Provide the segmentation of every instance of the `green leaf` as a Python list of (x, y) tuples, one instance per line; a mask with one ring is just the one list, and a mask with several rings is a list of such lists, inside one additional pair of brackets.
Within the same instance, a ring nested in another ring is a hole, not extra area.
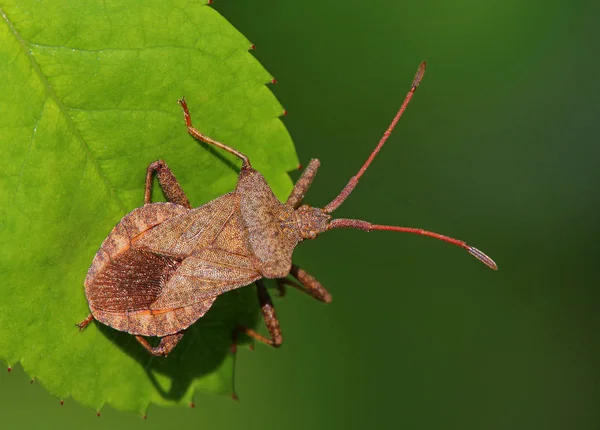
[(278, 117), (284, 111), (265, 85), (272, 78), (248, 52), (251, 43), (205, 2), (168, 0), (107, 2), (98, 0), (85, 2), (20, 0), (0, 2), (0, 148), (0, 293), (3, 301), (0, 313), (0, 356), (11, 366), (20, 361), (26, 372), (59, 398), (71, 397), (98, 410), (107, 402), (117, 408), (144, 413), (150, 403), (166, 405), (191, 403), (196, 389), (216, 393), (232, 393), (233, 358), (229, 352), (232, 330), (236, 323), (257, 324), (258, 306), (253, 288), (244, 288), (221, 296), (208, 314), (194, 325), (167, 359), (150, 357), (131, 336), (94, 323), (80, 333), (74, 325), (89, 314), (83, 286), (86, 272), (103, 239), (126, 213), (143, 204), (143, 186), (148, 163), (163, 158), (172, 169), (195, 207), (234, 188), (240, 160), (201, 144), (187, 134), (177, 99), (185, 95), (196, 127), (216, 139), (229, 144), (249, 156), (255, 168), (264, 174), (278, 197), (283, 199), (292, 187), (287, 173), (298, 164), (291, 139)]

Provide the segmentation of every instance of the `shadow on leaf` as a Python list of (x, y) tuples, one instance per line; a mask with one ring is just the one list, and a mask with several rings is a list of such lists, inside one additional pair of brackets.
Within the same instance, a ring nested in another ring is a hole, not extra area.
[[(184, 397), (193, 381), (215, 371), (231, 352), (233, 330), (238, 324), (253, 328), (258, 325), (260, 315), (256, 292), (256, 288), (254, 284), (220, 295), (207, 314), (187, 329), (182, 339), (167, 357), (156, 357), (149, 354), (137, 341), (133, 335), (119, 331), (100, 323), (95, 322), (101, 333), (140, 364), (157, 390), (165, 399), (179, 401)], [(239, 336), (237, 344), (242, 345), (251, 342), (247, 336)], [(223, 394), (233, 392), (233, 379), (229, 389), (224, 389)], [(152, 344), (158, 344), (158, 338), (149, 338)], [(164, 378), (158, 378), (157, 375), (165, 376), (169, 381), (164, 383)]]

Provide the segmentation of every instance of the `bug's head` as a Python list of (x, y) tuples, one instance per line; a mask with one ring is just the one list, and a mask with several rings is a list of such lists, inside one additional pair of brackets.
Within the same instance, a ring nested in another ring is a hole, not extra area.
[(295, 210), (298, 225), (303, 238), (306, 239), (313, 239), (317, 237), (317, 235), (329, 229), (329, 225), (332, 217), (321, 208), (315, 208), (307, 205), (303, 205)]

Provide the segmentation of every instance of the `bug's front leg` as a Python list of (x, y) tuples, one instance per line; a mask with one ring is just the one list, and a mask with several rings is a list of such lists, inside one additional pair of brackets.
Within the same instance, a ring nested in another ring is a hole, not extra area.
[(330, 303), (332, 300), (332, 296), (314, 277), (296, 265), (293, 265), (289, 273), (303, 285), (300, 285), (290, 279), (284, 278), (277, 279), (277, 281), (281, 296), (284, 294), (284, 285), (289, 285), (307, 294), (316, 299), (325, 303)]
[(173, 203), (178, 204), (187, 208), (191, 208), (188, 198), (171, 170), (163, 160), (158, 160), (148, 165), (146, 178), (144, 203), (147, 204), (151, 202), (152, 187), (154, 174), (156, 175), (160, 185), (169, 201)]
[(173, 334), (162, 337), (158, 346), (154, 347), (150, 345), (144, 337), (137, 335), (136, 338), (139, 343), (151, 354), (155, 356), (167, 356), (173, 349), (181, 339), (184, 334), (184, 330)]
[(234, 333), (234, 342), (233, 349), (235, 353), (235, 341), (237, 332), (241, 332), (258, 341), (274, 347), (279, 347), (283, 342), (280, 326), (272, 301), (262, 280), (257, 280), (256, 283), (258, 296), (262, 314), (270, 336), (270, 339), (263, 336), (254, 330), (243, 326), (238, 326)]
[(320, 163), (318, 159), (311, 159), (311, 160), (306, 168), (303, 172), (301, 176), (295, 184), (293, 189), (285, 204), (288, 206), (295, 208), (299, 207), (303, 199), (305, 194), (310, 187), (315, 177), (319, 167)]

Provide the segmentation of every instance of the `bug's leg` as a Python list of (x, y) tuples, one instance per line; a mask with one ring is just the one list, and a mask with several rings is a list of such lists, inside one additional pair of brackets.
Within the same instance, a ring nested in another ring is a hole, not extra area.
[[(236, 332), (241, 332), (256, 340), (271, 346), (278, 347), (282, 344), (283, 340), (278, 319), (277, 320), (276, 312), (266, 288), (262, 280), (258, 280), (256, 283), (258, 296), (262, 314), (266, 325), (270, 335), (270, 339), (267, 338), (258, 333), (254, 330), (246, 327), (240, 326), (236, 327)], [(234, 333), (234, 343), (236, 338), (237, 333)], [(235, 353), (235, 344), (232, 348)]]
[(184, 117), (188, 131), (191, 135), (197, 139), (206, 143), (222, 149), (236, 156), (242, 160), (242, 169), (251, 168), (250, 162), (247, 156), (229, 146), (215, 140), (203, 134), (195, 128), (193, 127), (190, 114), (186, 103), (184, 97), (178, 101), (182, 108), (184, 113)]
[[(286, 289), (285, 285), (290, 285), (292, 284), (289, 283), (293, 281), (286, 279), (288, 278), (279, 278), (275, 280), (277, 289), (279, 294), (279, 297), (284, 297), (286, 294)], [(300, 285), (291, 285), (293, 286), (297, 288), (301, 288), (301, 286)]]
[(320, 163), (318, 159), (311, 159), (308, 165), (303, 172), (301, 176), (295, 184), (293, 189), (285, 204), (288, 206), (295, 208), (299, 207), (303, 199), (305, 194), (310, 187), (315, 177), (319, 167)]
[(303, 285), (301, 286), (292, 280), (285, 278), (278, 279), (278, 282), (294, 287), (316, 299), (325, 303), (330, 303), (332, 300), (332, 296), (314, 277), (296, 265), (292, 265), (290, 272), (291, 275)]
[(80, 331), (84, 330), (93, 320), (94, 319), (92, 314), (89, 314), (84, 320), (77, 324), (75, 325), (78, 326)]
[(173, 334), (162, 337), (158, 346), (154, 347), (150, 345), (144, 337), (140, 336), (136, 336), (137, 341), (151, 354), (157, 356), (167, 356), (173, 349), (181, 339), (184, 334), (184, 330)]
[(157, 160), (149, 165), (147, 169), (145, 189), (145, 194), (144, 203), (146, 204), (150, 203), (152, 190), (153, 178), (156, 174), (160, 185), (169, 201), (173, 203), (181, 205), (188, 208), (192, 208), (182, 188), (171, 170), (163, 160)]

